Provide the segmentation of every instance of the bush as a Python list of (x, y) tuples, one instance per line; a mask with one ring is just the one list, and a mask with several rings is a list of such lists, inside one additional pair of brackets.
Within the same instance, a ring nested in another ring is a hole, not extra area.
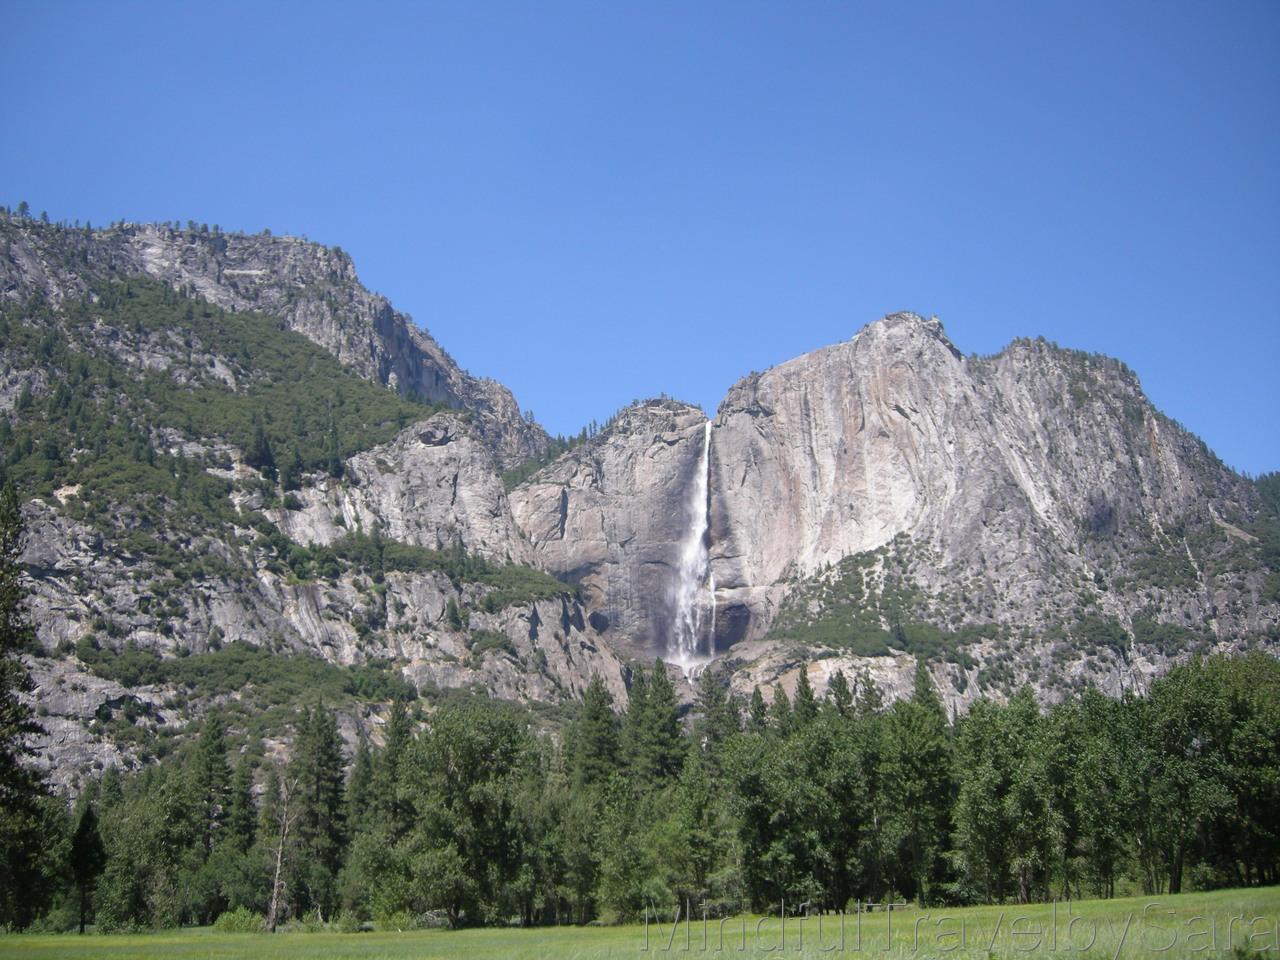
[(338, 932), (345, 933), (355, 933), (363, 931), (363, 924), (359, 917), (354, 913), (345, 911), (338, 916), (334, 922), (334, 926)]
[(399, 932), (415, 930), (419, 928), (418, 918), (410, 912), (405, 910), (400, 910), (387, 913), (378, 917), (377, 922), (378, 929), (382, 931), (394, 931)]
[(264, 917), (243, 906), (221, 914), (216, 920), (214, 924), (215, 929), (221, 932), (234, 933), (253, 933), (262, 932), (264, 928)]

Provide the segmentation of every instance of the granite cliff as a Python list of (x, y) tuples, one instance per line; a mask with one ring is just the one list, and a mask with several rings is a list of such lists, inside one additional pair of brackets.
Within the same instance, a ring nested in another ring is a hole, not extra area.
[(1202, 442), (1154, 409), (1122, 362), (1022, 339), (992, 357), (963, 356), (935, 320), (893, 313), (838, 343), (744, 378), (730, 390), (709, 425), (702, 409), (668, 399), (639, 402), (510, 490), (503, 484), (547, 458), (548, 439), (501, 385), (465, 374), (427, 333), (359, 283), (346, 253), (296, 239), (129, 223), (92, 231), (0, 217), (0, 468), (23, 489), (37, 648), (30, 657), (46, 734), (41, 755), (68, 782), (88, 767), (143, 760), (214, 704), (269, 719), (318, 688), (330, 691), (350, 739), (371, 732), (391, 695), (471, 690), (559, 709), (599, 673), (622, 704), (633, 661), (671, 655), (677, 623), (692, 623), (736, 690), (794, 684), (803, 670), (820, 693), (836, 669), (873, 679), (892, 697), (909, 690), (916, 657), (924, 658), (952, 708), (1029, 683), (1047, 700), (1087, 683), (1118, 693), (1195, 651), (1274, 648), (1280, 635), (1280, 522), (1252, 482), (1222, 465)]
[[(895, 675), (880, 678), (891, 689), (906, 683), (915, 653), (933, 658), (938, 679), (954, 702), (1026, 680), (1047, 693), (1091, 681), (1114, 691), (1162, 670), (1169, 657), (1271, 641), (1280, 621), (1273, 576), (1248, 529), (1261, 517), (1254, 485), (1227, 468), (1196, 438), (1152, 408), (1132, 371), (1117, 361), (1022, 339), (992, 357), (965, 357), (946, 337), (938, 321), (897, 313), (869, 325), (851, 339), (750, 376), (731, 388), (712, 423), (709, 545), (716, 600), (716, 649), (739, 670), (739, 686), (794, 677), (800, 660), (824, 662), (813, 674), (818, 689), (837, 663), (856, 672), (898, 661)], [(700, 411), (667, 401), (628, 410), (613, 428), (532, 478), (513, 493), (514, 510), (542, 565), (582, 587), (623, 646), (665, 648), (671, 608), (631, 615), (664, 593), (687, 512), (681, 499), (702, 441)]]

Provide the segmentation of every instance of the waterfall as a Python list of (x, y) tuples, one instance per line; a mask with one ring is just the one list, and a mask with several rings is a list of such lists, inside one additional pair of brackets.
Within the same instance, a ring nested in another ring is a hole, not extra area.
[(715, 583), (710, 571), (708, 550), (710, 533), (709, 496), (710, 453), (712, 424), (707, 420), (704, 430), (704, 440), (694, 482), (691, 487), (687, 504), (689, 527), (682, 543), (674, 595), (674, 627), (668, 643), (668, 659), (689, 667), (715, 656)]

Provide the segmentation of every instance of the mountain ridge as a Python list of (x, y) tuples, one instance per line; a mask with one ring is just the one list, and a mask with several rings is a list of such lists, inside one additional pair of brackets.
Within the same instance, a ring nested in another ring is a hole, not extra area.
[[(666, 653), (680, 604), (692, 595), (734, 689), (795, 689), (803, 672), (820, 694), (836, 671), (873, 678), (891, 698), (909, 693), (918, 656), (952, 710), (1029, 682), (1046, 701), (1087, 683), (1117, 694), (1196, 651), (1274, 649), (1280, 633), (1280, 541), (1255, 487), (1152, 405), (1125, 363), (1021, 337), (991, 356), (964, 356), (935, 318), (891, 313), (840, 341), (743, 377), (727, 391), (710, 424), (703, 408), (664, 397), (632, 404), (523, 480), (523, 469), (561, 448), (521, 414), (510, 393), (464, 374), (433, 339), (359, 284), (347, 255), (302, 240), (127, 225), (92, 233), (0, 216), (0, 420), (7, 473), (29, 485), (27, 554), (41, 646), (31, 660), (51, 735), (39, 745), (55, 768), (136, 762), (210, 706), (174, 685), (180, 676), (221, 676), (227, 653), (245, 648), (361, 671), (360, 688), (385, 692), (398, 677), (431, 698), (466, 689), (549, 706), (574, 700), (597, 673), (620, 704), (636, 664)], [(372, 729), (380, 705), (354, 694), (341, 705), (348, 739)], [(676, 590), (684, 550), (701, 535), (708, 559), (696, 592)], [(705, 468), (706, 505), (689, 501)], [(674, 666), (671, 671), (686, 702), (693, 689)], [(248, 688), (282, 689), (265, 676)]]
[(299, 331), (361, 375), (397, 390), (473, 411), (480, 432), (506, 467), (540, 454), (548, 442), (547, 433), (523, 415), (509, 390), (492, 379), (474, 377), (462, 370), (428, 332), (392, 306), (386, 298), (360, 285), (352, 258), (339, 247), (327, 247), (298, 237), (233, 233), (155, 224), (124, 223), (95, 230), (75, 230), (9, 216), (0, 217), (0, 296), (10, 299), (37, 291), (55, 302), (84, 291), (85, 274), (144, 275), (153, 277), (173, 287), (187, 286), (208, 302), (234, 310), (256, 310), (278, 316), (287, 328)]

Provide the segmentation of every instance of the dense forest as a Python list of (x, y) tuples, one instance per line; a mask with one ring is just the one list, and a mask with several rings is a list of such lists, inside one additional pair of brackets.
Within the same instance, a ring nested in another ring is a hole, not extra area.
[(305, 923), (416, 925), (541, 924), (623, 920), (693, 902), (713, 915), (804, 902), (838, 909), (857, 902), (981, 903), (1275, 883), (1280, 862), (1280, 663), (1266, 655), (1187, 661), (1140, 693), (1114, 700), (1092, 691), (1043, 710), (1026, 688), (1004, 703), (980, 699), (964, 717), (948, 717), (922, 662), (912, 696), (887, 705), (869, 678), (838, 675), (819, 699), (802, 672), (793, 695), (735, 697), (713, 669), (702, 673), (692, 715), (683, 716), (665, 664), (635, 670), (622, 712), (597, 677), (568, 724), (551, 729), (515, 705), (477, 697), (427, 708), (407, 696), (393, 701), (376, 746), (363, 739), (349, 756), (333, 713), (320, 699), (296, 714), (288, 750), (270, 748), (211, 708), (196, 738), (131, 775), (109, 770), (70, 802), (48, 790), (20, 757), (35, 720), (18, 695), (26, 683), (18, 653), (31, 638), (22, 610), (17, 501), (10, 486), (0, 504), (0, 628), (4, 654), (0, 704), (0, 924), (70, 929), (92, 922), (101, 930), (211, 923), (233, 928)]

